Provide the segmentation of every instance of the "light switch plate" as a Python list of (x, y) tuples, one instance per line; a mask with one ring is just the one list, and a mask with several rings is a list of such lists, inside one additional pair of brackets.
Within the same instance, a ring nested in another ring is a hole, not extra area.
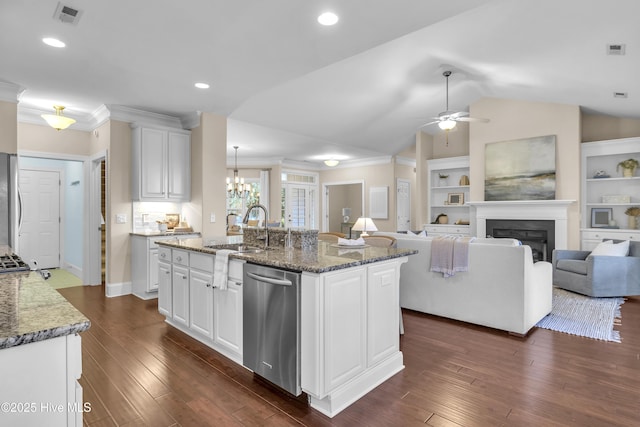
[(215, 223), (216, 219), (216, 217), (215, 213), (211, 213), (210, 216), (210, 221), (211, 223)]
[(125, 214), (116, 214), (116, 224), (125, 224), (127, 221), (127, 215)]

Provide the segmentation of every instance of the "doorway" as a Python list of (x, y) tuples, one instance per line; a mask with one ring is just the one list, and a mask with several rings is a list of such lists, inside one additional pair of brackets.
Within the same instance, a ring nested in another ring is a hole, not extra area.
[(36, 169), (21, 169), (19, 176), (19, 186), (23, 203), (22, 222), (19, 237), (20, 256), (33, 267), (48, 269), (60, 267), (61, 251), (60, 242), (61, 226), (60, 207), (62, 172), (58, 170)]
[(397, 193), (396, 202), (397, 222), (396, 227), (397, 231), (409, 231), (411, 227), (411, 190), (410, 181), (405, 179), (397, 179)]
[(88, 225), (87, 233), (88, 237), (87, 243), (89, 248), (87, 258), (85, 279), (85, 283), (91, 285), (106, 284), (107, 280), (108, 271), (106, 267), (108, 264), (107, 260), (108, 254), (107, 249), (108, 221), (104, 220), (108, 217), (108, 210), (106, 204), (108, 166), (106, 162), (106, 151), (92, 158), (89, 163), (89, 188), (87, 213), (89, 213), (87, 221)]
[(363, 216), (364, 208), (364, 181), (354, 181), (327, 183), (323, 183), (323, 226), (322, 230), (325, 232), (339, 232), (344, 234), (349, 238), (351, 229), (358, 217)]

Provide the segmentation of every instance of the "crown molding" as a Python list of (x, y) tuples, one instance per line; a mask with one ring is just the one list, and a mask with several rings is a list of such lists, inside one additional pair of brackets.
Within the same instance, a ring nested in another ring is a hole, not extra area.
[(409, 158), (398, 156), (396, 158), (396, 164), (408, 166), (416, 168), (416, 160), (412, 158)]
[(180, 117), (180, 121), (183, 129), (193, 129), (200, 126), (201, 111), (195, 111), (190, 113), (189, 113)]
[(25, 89), (18, 85), (12, 83), (0, 81), (0, 101), (10, 102), (18, 104), (19, 100), (20, 96), (21, 96)]
[(119, 105), (108, 104), (106, 107), (109, 112), (109, 119), (130, 123), (133, 123), (137, 125), (157, 126), (182, 129), (182, 124), (179, 118), (162, 114), (149, 112)]
[[(17, 121), (20, 123), (28, 123), (50, 127), (41, 116), (43, 114), (52, 114), (52, 110), (43, 110), (24, 107), (18, 107)], [(92, 119), (87, 120), (87, 118), (74, 116), (65, 114), (65, 116), (75, 119), (76, 122), (66, 129), (73, 130), (85, 131), (89, 132), (96, 128)]]

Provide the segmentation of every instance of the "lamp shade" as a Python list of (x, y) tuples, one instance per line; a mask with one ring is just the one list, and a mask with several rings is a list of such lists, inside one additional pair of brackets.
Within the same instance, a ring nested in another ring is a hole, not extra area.
[(54, 109), (56, 110), (56, 114), (43, 114), (42, 116), (50, 126), (57, 130), (61, 130), (65, 129), (77, 121), (68, 117), (62, 116), (62, 111), (65, 107), (64, 106), (54, 105)]
[(450, 119), (446, 119), (448, 120), (440, 121), (438, 124), (439, 127), (443, 130), (449, 130), (453, 129), (456, 125), (456, 121)]
[(352, 228), (352, 230), (357, 231), (362, 231), (361, 236), (365, 237), (368, 236), (368, 231), (378, 231), (378, 230), (371, 218), (364, 217), (360, 217), (356, 222)]

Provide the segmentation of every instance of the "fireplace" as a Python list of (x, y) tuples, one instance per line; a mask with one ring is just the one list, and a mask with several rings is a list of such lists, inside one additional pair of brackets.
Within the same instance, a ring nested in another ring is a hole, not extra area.
[(523, 220), (501, 219), (486, 219), (486, 233), (487, 237), (502, 238), (512, 238), (520, 240), (523, 245), (527, 245), (531, 247), (534, 261), (551, 261), (552, 252), (555, 247), (555, 221), (551, 220)]

